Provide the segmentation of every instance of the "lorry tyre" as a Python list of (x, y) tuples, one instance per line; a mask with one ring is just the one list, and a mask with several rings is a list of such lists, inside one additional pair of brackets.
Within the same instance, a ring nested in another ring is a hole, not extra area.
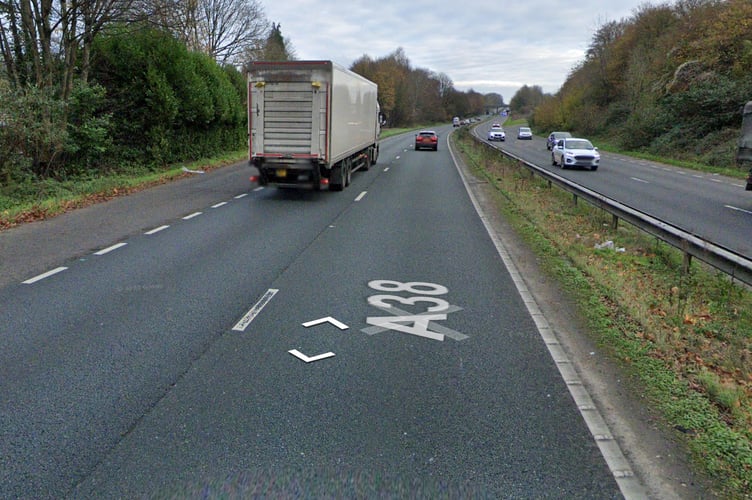
[(331, 170), (330, 181), (330, 189), (334, 191), (342, 191), (345, 186), (344, 166), (344, 162), (340, 162)]

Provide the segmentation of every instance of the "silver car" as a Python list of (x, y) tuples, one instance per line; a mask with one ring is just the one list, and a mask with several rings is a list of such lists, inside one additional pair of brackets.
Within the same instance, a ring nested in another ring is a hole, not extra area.
[(557, 141), (552, 150), (551, 157), (553, 166), (559, 165), (564, 169), (576, 167), (588, 168), (593, 171), (598, 169), (600, 158), (598, 150), (589, 140), (580, 138), (565, 138)]
[(531, 129), (528, 127), (519, 127), (518, 130), (517, 139), (526, 140), (532, 140), (533, 135)]

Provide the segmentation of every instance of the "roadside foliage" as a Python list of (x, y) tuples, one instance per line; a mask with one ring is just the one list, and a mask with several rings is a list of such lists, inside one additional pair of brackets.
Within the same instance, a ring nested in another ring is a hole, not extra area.
[(631, 18), (605, 23), (594, 34), (584, 60), (572, 69), (561, 89), (554, 95), (550, 95), (531, 113), (530, 122), (537, 131), (568, 130), (602, 140), (617, 148), (643, 152), (718, 167), (732, 167), (742, 119), (741, 108), (752, 99), (752, 3), (747, 0), (701, 1), (645, 4), (635, 10)]
[[(544, 270), (555, 278), (587, 323), (592, 342), (622, 370), (624, 386), (656, 415), (662, 429), (687, 447), (695, 469), (712, 478), (720, 498), (748, 498), (752, 490), (752, 291), (695, 259), (688, 274), (684, 272), (683, 253), (623, 223), (614, 228), (608, 213), (584, 203), (572, 203), (572, 196), (547, 184), (544, 180), (520, 168), (518, 164), (477, 143), (463, 129), (457, 142), (468, 166), (497, 189), (500, 210), (535, 253)], [(604, 242), (612, 242), (624, 251), (614, 251)]]

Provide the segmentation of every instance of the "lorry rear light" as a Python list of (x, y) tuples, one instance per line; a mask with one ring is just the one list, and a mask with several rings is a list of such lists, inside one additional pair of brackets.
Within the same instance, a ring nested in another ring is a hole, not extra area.
[(320, 180), (320, 184), (323, 185), (328, 185), (329, 183), (329, 179), (327, 178), (323, 178)]

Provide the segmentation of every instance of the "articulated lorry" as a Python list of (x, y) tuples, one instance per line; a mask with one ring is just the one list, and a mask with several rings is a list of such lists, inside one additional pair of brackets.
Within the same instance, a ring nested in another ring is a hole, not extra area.
[(258, 169), (258, 176), (250, 177), (261, 185), (274, 185), (282, 187), (305, 187), (317, 190), (326, 187), (339, 192), (349, 185), (352, 173), (359, 169), (367, 170), (377, 161), (379, 148), (380, 118), (376, 84), (330, 61), (290, 61), (286, 62), (251, 62), (247, 71), (248, 103), (249, 163)]

